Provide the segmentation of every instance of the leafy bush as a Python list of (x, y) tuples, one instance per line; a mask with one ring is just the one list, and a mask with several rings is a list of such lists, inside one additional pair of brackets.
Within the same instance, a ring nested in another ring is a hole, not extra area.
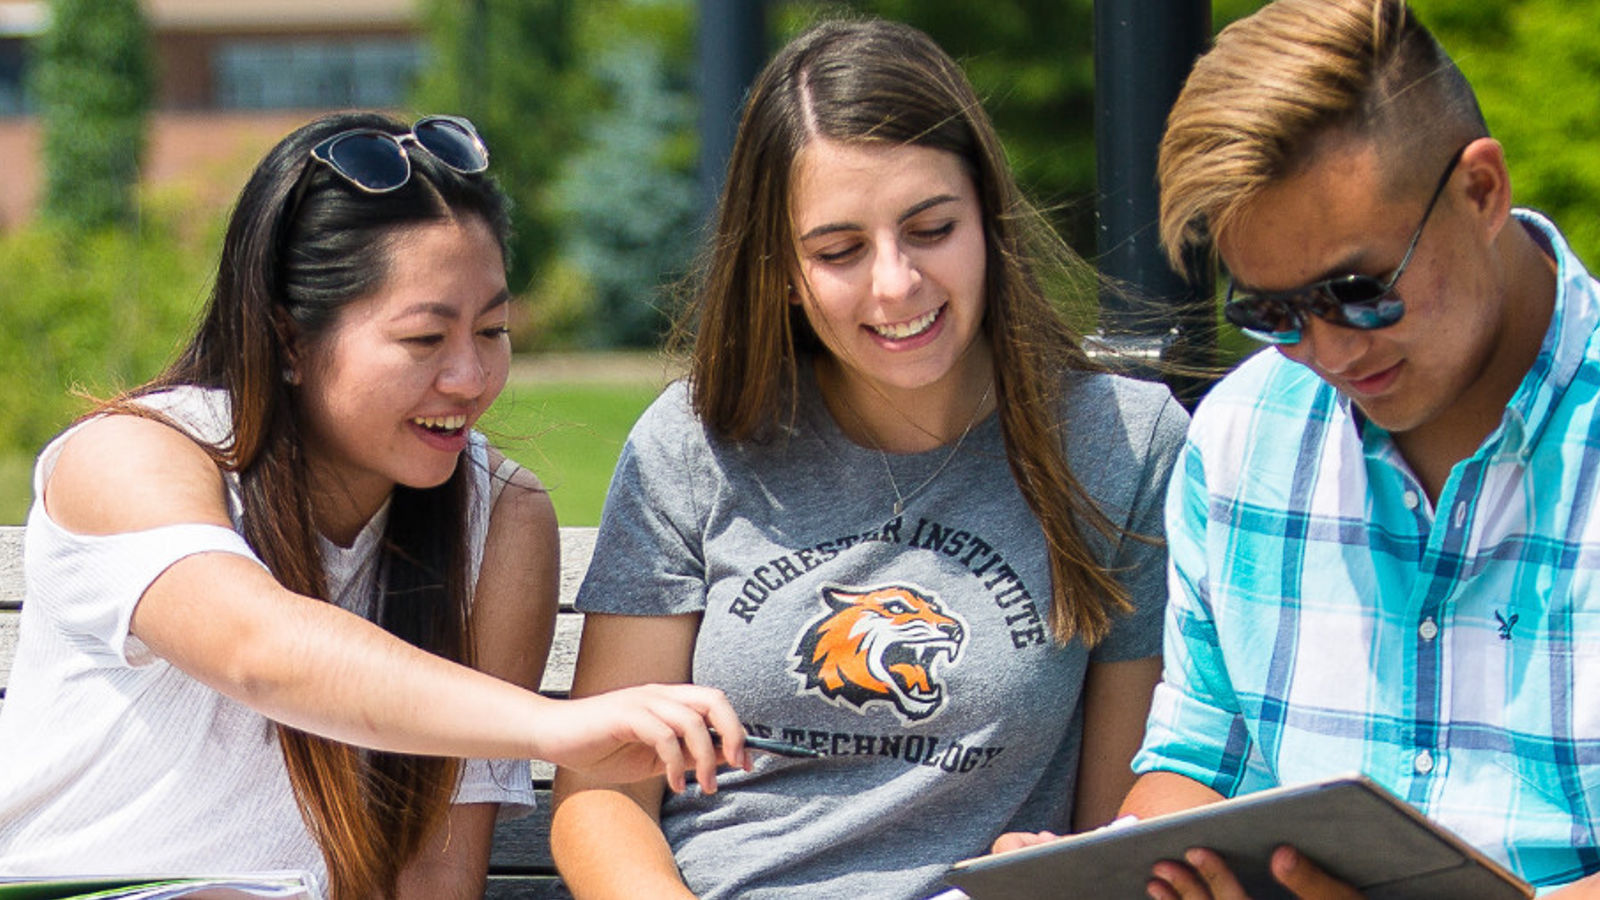
[(137, 230), (106, 229), (80, 234), (42, 225), (0, 235), (0, 360), (0, 395), (8, 398), (0, 407), (0, 451), (33, 452), (90, 405), (84, 395), (104, 397), (156, 375), (185, 340), (204, 300), (212, 252), (180, 244), (171, 225), (146, 223)]
[(596, 301), (594, 288), (576, 262), (559, 256), (547, 266), (536, 283), (525, 295), (514, 298), (511, 312), (512, 346), (514, 352), (523, 353), (571, 349), (586, 346), (594, 329)]

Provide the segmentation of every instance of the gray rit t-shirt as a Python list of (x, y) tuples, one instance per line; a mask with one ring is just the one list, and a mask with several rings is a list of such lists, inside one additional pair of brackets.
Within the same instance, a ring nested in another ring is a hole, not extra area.
[[(907, 507), (897, 517), (883, 457), (846, 439), (827, 412), (807, 372), (794, 425), (772, 441), (731, 443), (712, 437), (690, 411), (685, 384), (671, 385), (634, 426), (611, 486), (593, 559), (576, 603), (586, 613), (645, 615), (703, 613), (692, 663), (694, 682), (723, 689), (751, 733), (786, 739), (822, 751), (821, 760), (795, 760), (756, 753), (754, 771), (725, 773), (715, 796), (691, 790), (665, 799), (661, 824), (689, 887), (704, 898), (844, 896), (919, 898), (937, 891), (951, 862), (984, 852), (1003, 831), (1068, 828), (1081, 738), (1081, 688), (1089, 661), (1118, 661), (1158, 655), (1165, 590), (1165, 551), (1147, 541), (1090, 539), (1100, 561), (1120, 572), (1138, 608), (1091, 652), (1080, 643), (1053, 645), (1048, 622), (1051, 588), (1042, 532), (1012, 479), (996, 415), (977, 424), (952, 458), (948, 447), (888, 458)], [(1159, 535), (1165, 485), (1188, 419), (1164, 387), (1107, 375), (1075, 375), (1066, 386), (1062, 427), (1071, 469), (1114, 522), (1140, 534)]]

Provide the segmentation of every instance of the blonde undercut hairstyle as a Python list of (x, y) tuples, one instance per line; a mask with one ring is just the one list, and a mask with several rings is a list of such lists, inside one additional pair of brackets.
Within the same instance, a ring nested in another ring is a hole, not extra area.
[(1378, 151), (1383, 179), (1389, 189), (1422, 192), (1451, 151), (1488, 132), (1471, 87), (1450, 58), (1402, 0), (1277, 0), (1222, 30), (1210, 51), (1198, 59), (1171, 112), (1159, 152), (1160, 233), (1171, 262), (1180, 267), (1187, 248), (1218, 239), (1263, 189), (1294, 172), (1314, 155), (1321, 139), (1335, 134), (1370, 141)]

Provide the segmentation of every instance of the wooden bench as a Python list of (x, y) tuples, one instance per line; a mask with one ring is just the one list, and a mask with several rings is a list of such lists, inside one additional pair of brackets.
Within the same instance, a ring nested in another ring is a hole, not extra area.
[[(535, 814), (497, 827), (485, 897), (493, 900), (571, 898), (556, 874), (550, 855), (548, 836), (550, 819), (549, 797), (553, 766), (535, 761), (532, 773), (540, 804)], [(595, 528), (561, 528), (562, 577), (560, 593), (561, 611), (541, 690), (552, 696), (565, 696), (570, 687), (582, 619), (572, 608), (572, 601), (592, 552)], [(22, 526), (0, 526), (0, 701), (3, 697), (14, 656), (22, 594)]]

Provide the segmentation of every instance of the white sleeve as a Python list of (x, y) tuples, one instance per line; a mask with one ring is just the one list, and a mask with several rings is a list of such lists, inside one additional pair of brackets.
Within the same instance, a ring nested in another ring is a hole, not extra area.
[(228, 528), (209, 524), (177, 524), (140, 531), (108, 535), (81, 535), (63, 530), (38, 509), (38, 503), (26, 530), (24, 567), (28, 605), (37, 605), (70, 646), (100, 663), (139, 666), (155, 660), (148, 648), (128, 631), (133, 610), (151, 584), (175, 562), (197, 553), (222, 552), (243, 556), (265, 567), (240, 534)]
[(502, 821), (529, 815), (537, 806), (530, 761), (525, 759), (465, 759), (463, 763), (460, 777), (453, 802), (457, 804), (476, 803), (500, 803), (498, 819)]

